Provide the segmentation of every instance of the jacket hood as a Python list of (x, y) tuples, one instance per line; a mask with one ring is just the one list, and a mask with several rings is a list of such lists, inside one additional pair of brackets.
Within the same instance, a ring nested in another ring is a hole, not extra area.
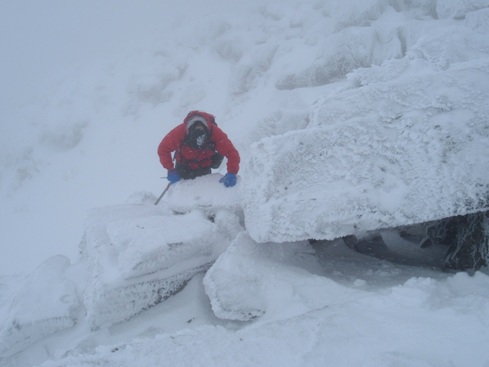
[(208, 113), (201, 111), (190, 111), (184, 120), (184, 124), (186, 125), (187, 131), (194, 124), (198, 122), (203, 123), (210, 131), (214, 120), (214, 116)]

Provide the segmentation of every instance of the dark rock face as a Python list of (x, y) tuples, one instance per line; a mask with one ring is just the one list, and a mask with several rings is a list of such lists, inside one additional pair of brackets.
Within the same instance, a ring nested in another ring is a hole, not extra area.
[[(489, 211), (481, 212), (446, 218), (436, 221), (428, 222), (410, 226), (395, 228), (401, 238), (417, 245), (421, 248), (427, 248), (433, 245), (439, 245), (448, 246), (443, 262), (443, 269), (449, 271), (463, 271), (474, 272), (489, 264)], [(403, 260), (398, 256), (394, 256), (389, 243), (382, 235), (382, 231), (373, 231), (362, 237), (351, 235), (343, 238), (345, 244), (357, 252), (387, 260), (394, 258), (398, 262)]]
[(445, 266), (447, 270), (477, 270), (484, 266), (488, 265), (489, 255), (489, 213), (488, 211), (448, 218), (435, 222), (426, 228), (427, 238), (434, 243), (447, 245), (448, 249), (445, 258)]

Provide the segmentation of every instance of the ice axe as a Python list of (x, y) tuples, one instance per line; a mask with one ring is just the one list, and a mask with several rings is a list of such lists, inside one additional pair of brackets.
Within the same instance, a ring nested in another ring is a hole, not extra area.
[(170, 182), (159, 197), (158, 198), (154, 204), (154, 205), (158, 205), (158, 204), (163, 197), (169, 189), (172, 183)]

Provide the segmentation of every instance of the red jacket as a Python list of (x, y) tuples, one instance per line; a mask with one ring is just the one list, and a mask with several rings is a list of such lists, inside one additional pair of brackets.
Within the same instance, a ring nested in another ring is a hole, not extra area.
[(210, 167), (212, 163), (211, 158), (216, 151), (227, 158), (227, 172), (237, 174), (239, 170), (240, 157), (238, 152), (228, 137), (218, 126), (207, 121), (207, 125), (210, 132), (210, 143), (202, 149), (194, 149), (184, 143), (187, 132), (187, 126), (185, 121), (173, 129), (165, 136), (159, 145), (158, 150), (159, 159), (164, 168), (168, 170), (175, 168), (171, 155), (174, 151), (176, 163), (180, 163), (186, 165), (191, 169), (204, 168)]

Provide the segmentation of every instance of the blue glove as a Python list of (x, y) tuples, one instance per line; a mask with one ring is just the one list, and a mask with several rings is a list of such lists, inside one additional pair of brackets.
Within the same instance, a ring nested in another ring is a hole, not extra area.
[(167, 178), (170, 183), (173, 184), (179, 181), (180, 181), (181, 178), (179, 174), (175, 169), (170, 169), (172, 170), (168, 170)]
[(224, 184), (224, 186), (228, 187), (232, 187), (236, 184), (237, 180), (237, 178), (235, 174), (231, 173), (227, 173), (224, 177), (221, 178), (219, 182)]

